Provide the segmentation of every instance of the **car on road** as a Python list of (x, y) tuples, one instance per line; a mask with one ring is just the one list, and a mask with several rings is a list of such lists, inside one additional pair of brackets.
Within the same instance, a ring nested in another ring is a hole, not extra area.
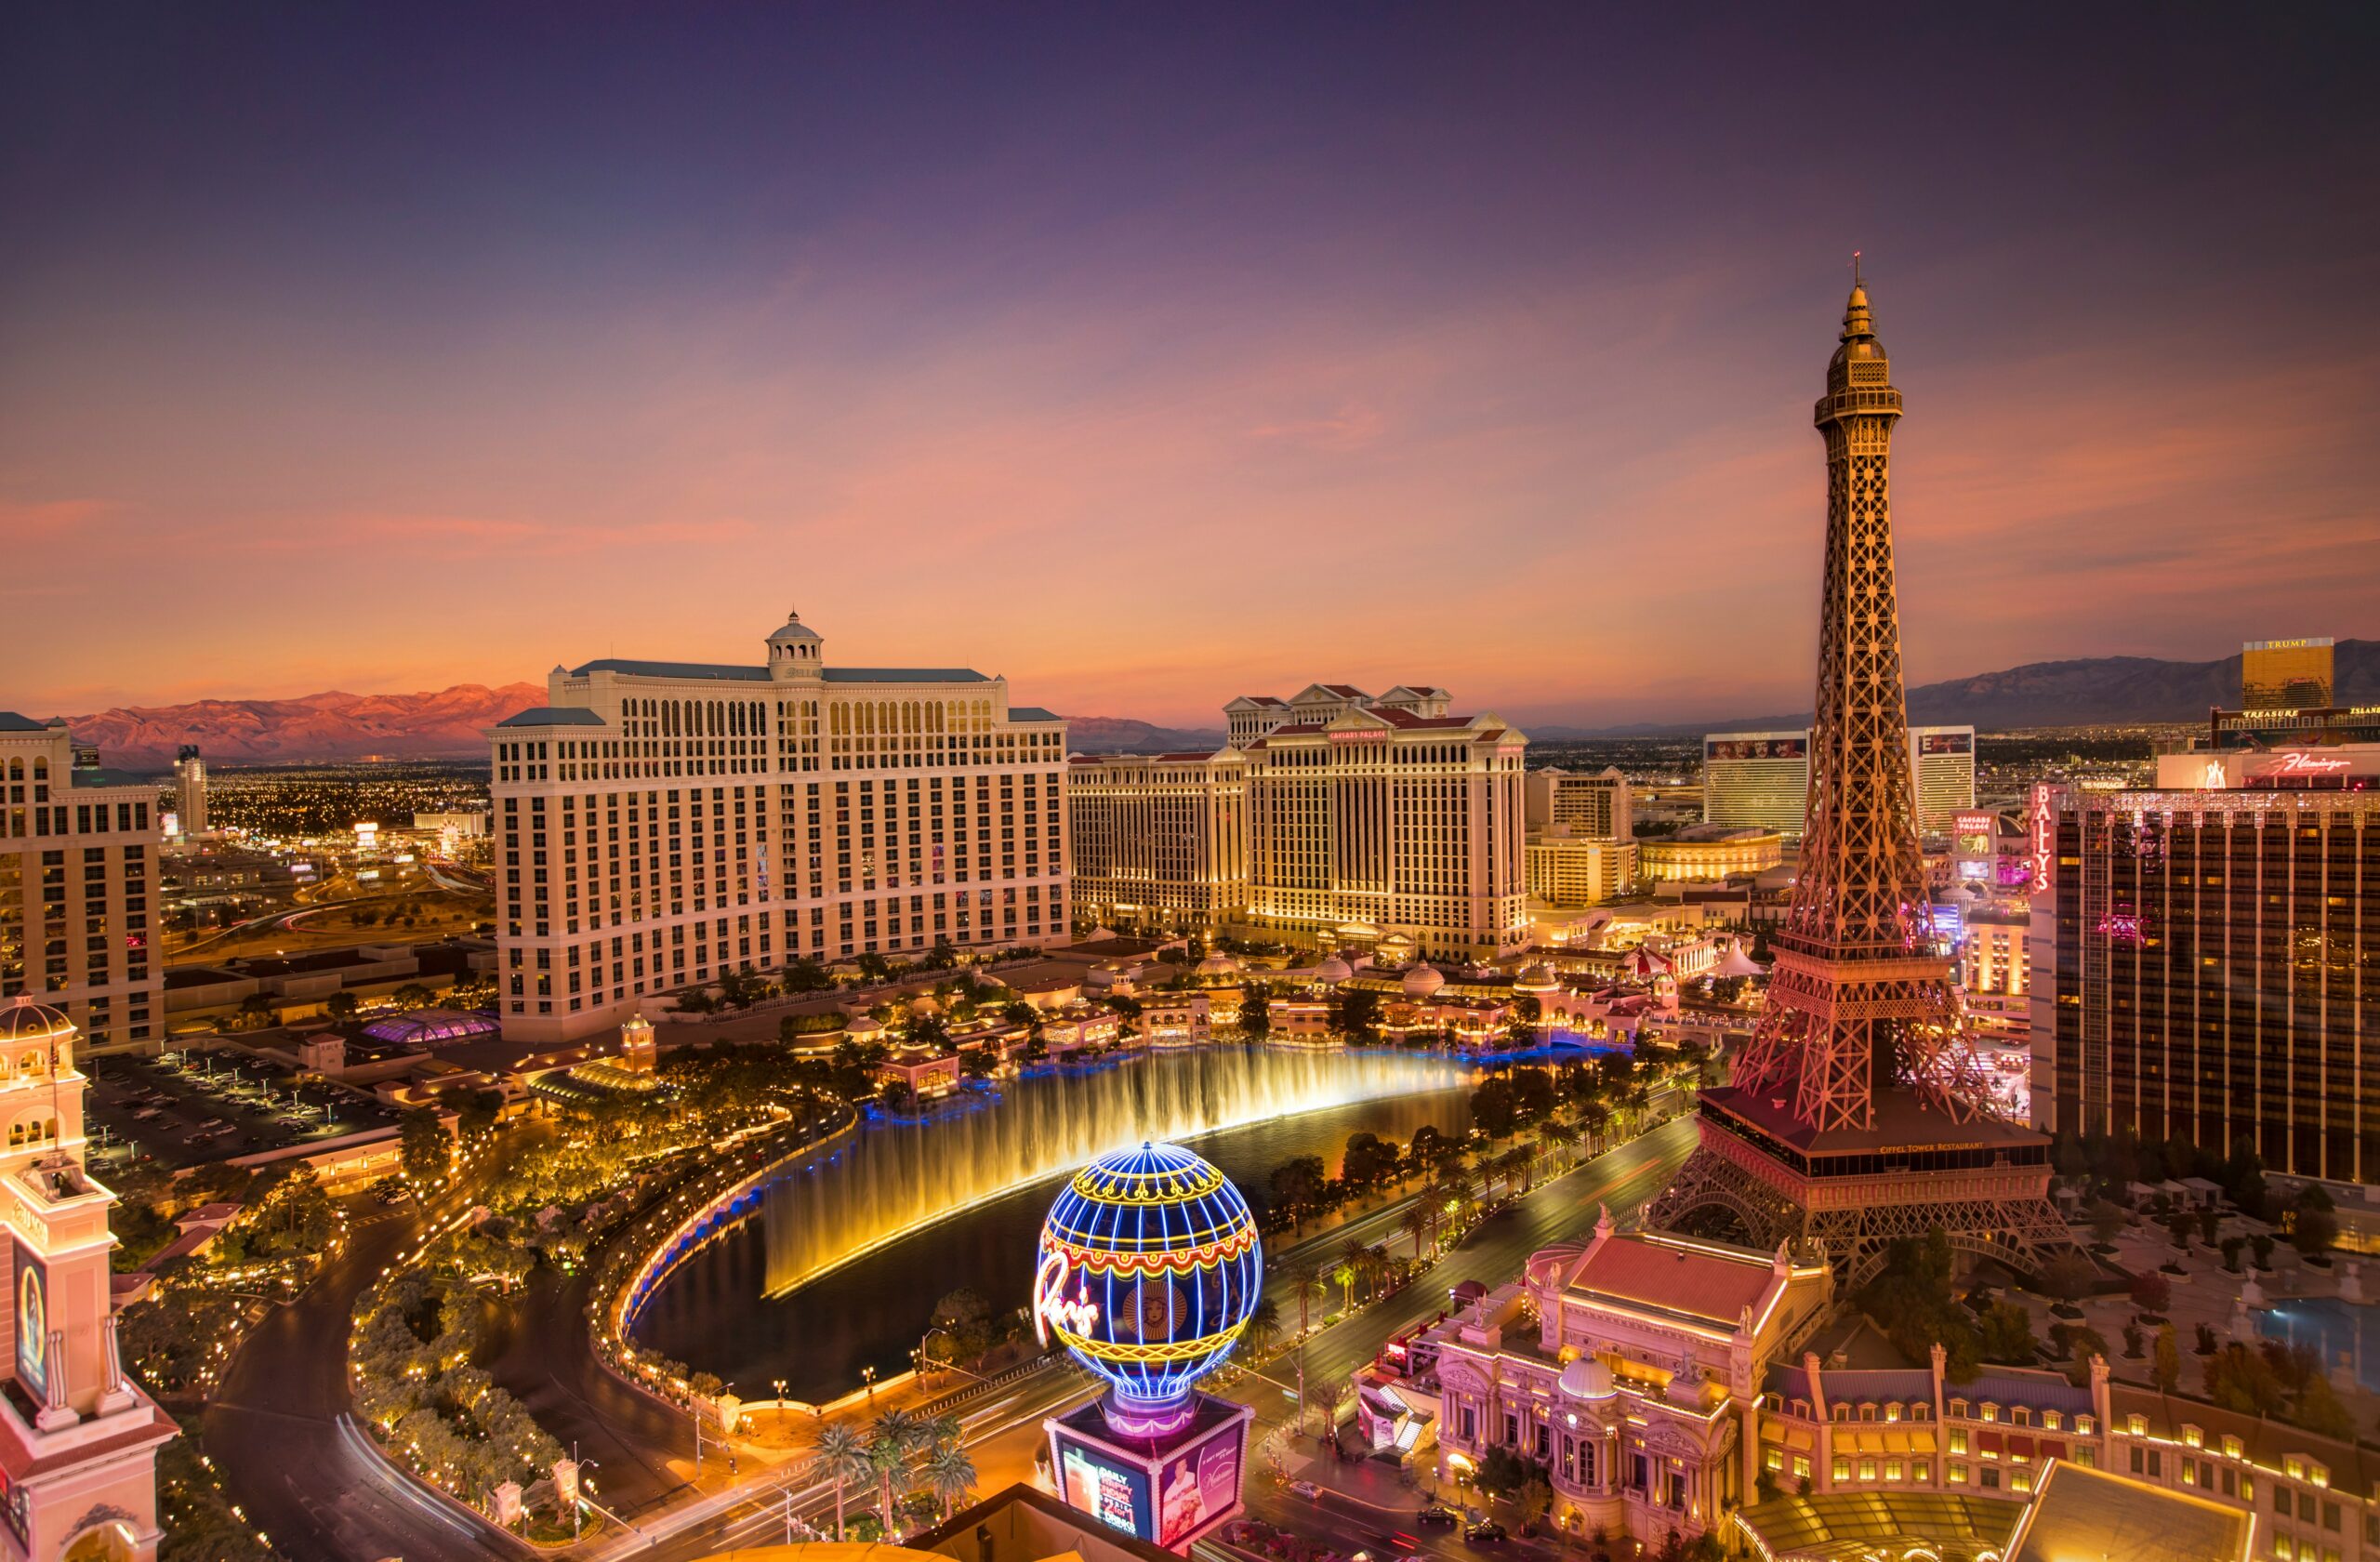
[(1311, 1501), (1317, 1501), (1321, 1492), (1315, 1482), (1301, 1479), (1289, 1482), (1289, 1489), (1294, 1494)]
[(1506, 1531), (1501, 1524), (1491, 1519), (1483, 1518), (1466, 1525), (1463, 1531), (1465, 1541), (1474, 1544), (1488, 1544), (1501, 1542), (1506, 1539)]
[(1417, 1522), (1425, 1526), (1450, 1527), (1461, 1521), (1461, 1516), (1453, 1509), (1442, 1504), (1433, 1504), (1422, 1508), (1416, 1515)]

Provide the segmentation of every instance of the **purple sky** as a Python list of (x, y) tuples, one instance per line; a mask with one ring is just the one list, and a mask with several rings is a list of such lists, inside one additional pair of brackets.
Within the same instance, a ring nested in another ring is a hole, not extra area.
[(846, 662), (971, 663), (1059, 710), (1209, 723), (1229, 695), (1331, 679), (1434, 682), (1522, 721), (1693, 719), (1797, 708), (1811, 683), (1823, 467), (1809, 419), (1858, 246), (1904, 396), (1895, 491), (1912, 680), (2102, 653), (2215, 657), (2249, 636), (2380, 633), (2378, 63), (2368, 10), (1752, 8), (1698, 24), (1604, 7), (430, 7), (210, 6), (11, 7), (0, 35), (0, 611), (9, 630), (0, 707), (48, 713), (122, 703), (504, 682), (605, 654), (747, 660), (793, 603)]

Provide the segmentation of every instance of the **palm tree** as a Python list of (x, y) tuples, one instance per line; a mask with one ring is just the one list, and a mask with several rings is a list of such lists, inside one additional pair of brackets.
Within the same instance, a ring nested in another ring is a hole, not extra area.
[(1508, 1189), (1516, 1179), (1520, 1185), (1520, 1192), (1525, 1195), (1529, 1191), (1535, 1158), (1529, 1147), (1516, 1143), (1500, 1158)]
[(1370, 1266), (1370, 1253), (1368, 1248), (1357, 1238), (1348, 1238), (1341, 1244), (1338, 1267), (1334, 1270), (1334, 1277), (1339, 1277), (1342, 1286), (1342, 1300), (1348, 1310), (1352, 1310), (1352, 1286), (1355, 1281), (1363, 1279), (1368, 1276)]
[(943, 1520), (947, 1521), (955, 1503), (970, 1494), (978, 1475), (971, 1454), (962, 1447), (953, 1443), (937, 1448), (925, 1462), (924, 1472), (928, 1486), (941, 1504)]
[(854, 1428), (841, 1424), (827, 1424), (819, 1429), (812, 1444), (824, 1476), (834, 1482), (836, 1502), (836, 1540), (844, 1539), (844, 1493), (846, 1482), (873, 1480), (877, 1472), (869, 1455), (867, 1439)]
[(1421, 1244), (1424, 1234), (1430, 1231), (1433, 1222), (1421, 1200), (1408, 1205), (1399, 1223), (1399, 1229), (1412, 1239), (1414, 1251), (1414, 1261), (1418, 1265), (1421, 1257)]
[(1326, 1284), (1321, 1270), (1314, 1262), (1305, 1261), (1289, 1269), (1289, 1277), (1301, 1309), (1300, 1337), (1303, 1337), (1309, 1329), (1309, 1303), (1326, 1293)]
[(891, 1534), (893, 1521), (893, 1483), (895, 1476), (905, 1474), (908, 1456), (929, 1437), (928, 1423), (913, 1412), (895, 1409), (879, 1414), (873, 1423), (867, 1446), (868, 1459), (879, 1483), (880, 1501), (879, 1518), (883, 1534)]
[(924, 1433), (919, 1445), (933, 1449), (958, 1446), (963, 1435), (963, 1423), (957, 1413), (946, 1412), (931, 1418), (924, 1423)]
[(1458, 1169), (1443, 1180), (1442, 1186), (1448, 1212), (1460, 1218), (1474, 1196), (1474, 1185), (1468, 1173)]
[(1346, 1380), (1322, 1377), (1308, 1382), (1305, 1397), (1323, 1410), (1325, 1436), (1335, 1436), (1339, 1410), (1347, 1397), (1349, 1386)]
[(1581, 1126), (1592, 1141), (1599, 1145), (1611, 1120), (1611, 1109), (1599, 1098), (1586, 1098), (1580, 1103), (1579, 1113)]
[(1280, 1328), (1279, 1309), (1276, 1303), (1268, 1296), (1258, 1300), (1242, 1331), (1241, 1340), (1251, 1356), (1263, 1356), (1276, 1343)]
[(1548, 1122), (1540, 1132), (1543, 1142), (1562, 1149), (1566, 1167), (1576, 1163), (1573, 1152), (1580, 1138), (1580, 1130), (1569, 1122), (1557, 1119)]

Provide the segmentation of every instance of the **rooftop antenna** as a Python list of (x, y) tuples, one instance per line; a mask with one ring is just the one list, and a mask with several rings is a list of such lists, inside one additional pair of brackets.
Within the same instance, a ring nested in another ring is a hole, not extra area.
[(1863, 281), (1861, 264), (1862, 252), (1855, 249), (1853, 258), (1855, 273), (1855, 286), (1863, 285)]

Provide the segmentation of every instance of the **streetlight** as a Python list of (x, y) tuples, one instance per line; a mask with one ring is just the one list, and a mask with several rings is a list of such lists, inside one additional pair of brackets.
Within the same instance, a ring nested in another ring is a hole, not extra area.
[(874, 1365), (862, 1367), (863, 1379), (867, 1390), (867, 1401), (871, 1407), (873, 1403), (873, 1385), (878, 1370)]
[(776, 1407), (781, 1432), (784, 1425), (785, 1417), (787, 1380), (777, 1379), (772, 1381), (776, 1398)]

